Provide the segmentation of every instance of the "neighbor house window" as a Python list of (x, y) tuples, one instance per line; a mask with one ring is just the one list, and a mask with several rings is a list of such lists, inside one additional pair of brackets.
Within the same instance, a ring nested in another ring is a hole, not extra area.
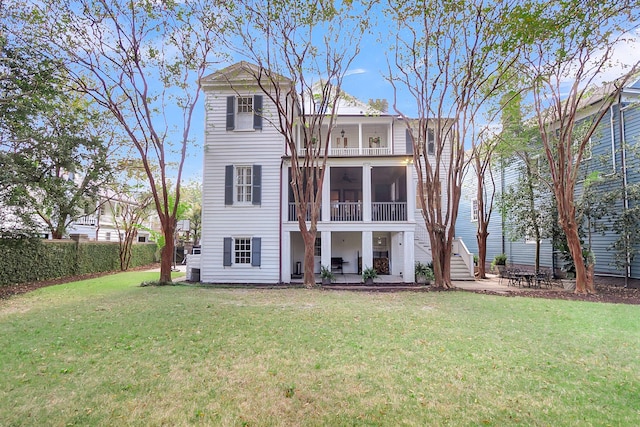
[(434, 130), (432, 129), (428, 129), (427, 136), (427, 154), (430, 155), (434, 155), (435, 151), (435, 139)]
[(474, 200), (472, 200), (471, 209), (471, 221), (473, 222), (477, 222), (478, 220), (478, 200), (476, 199)]
[(111, 232), (106, 232), (105, 235), (105, 239), (106, 241), (110, 241), (111, 239)]
[(234, 242), (234, 264), (251, 264), (251, 238), (236, 238)]

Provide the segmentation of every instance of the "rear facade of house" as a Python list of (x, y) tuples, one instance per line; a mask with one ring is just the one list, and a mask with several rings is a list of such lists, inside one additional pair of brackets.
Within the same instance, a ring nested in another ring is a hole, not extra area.
[[(206, 96), (206, 122), (204, 151), (201, 255), (189, 256), (188, 275), (206, 283), (288, 283), (301, 277), (304, 270), (304, 246), (296, 216), (296, 208), (291, 187), (291, 155), (283, 137), (273, 125), (277, 117), (277, 109), (242, 68), (251, 65), (238, 63), (204, 78), (203, 85)], [(414, 261), (430, 262), (431, 256), (428, 237), (421, 212), (416, 207), (416, 178), (412, 157), (413, 148), (407, 136), (406, 124), (396, 116), (386, 114), (350, 97), (340, 100), (334, 129), (323, 128), (321, 134), (331, 131), (315, 249), (314, 272), (319, 273), (322, 266), (332, 268), (335, 274), (361, 274), (363, 269), (374, 267), (384, 282), (385, 275), (399, 282), (414, 282)], [(302, 138), (298, 138), (299, 155), (304, 153)]]

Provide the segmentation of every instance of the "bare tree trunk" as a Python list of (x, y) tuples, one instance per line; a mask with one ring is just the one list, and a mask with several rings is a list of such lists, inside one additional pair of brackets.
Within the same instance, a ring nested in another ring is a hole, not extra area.
[(482, 279), (486, 279), (486, 254), (487, 252), (486, 247), (487, 239), (489, 234), (487, 230), (488, 224), (481, 220), (479, 215), (478, 222), (478, 230), (477, 234), (478, 248), (478, 277)]
[(172, 281), (171, 277), (173, 257), (174, 247), (175, 220), (169, 219), (170, 220), (165, 220), (163, 226), (163, 233), (165, 240), (165, 244), (162, 249), (161, 260), (161, 268), (159, 281), (162, 283), (169, 283)]
[[(577, 227), (575, 221), (567, 221), (563, 218), (561, 224), (566, 236), (569, 249), (575, 265), (576, 273), (576, 284), (575, 293), (584, 294), (591, 294), (595, 293), (595, 290), (592, 279), (590, 280), (584, 260), (583, 254)], [(591, 267), (593, 270), (593, 265)]]
[(448, 244), (445, 230), (433, 230), (429, 234), (431, 242), (432, 255), (434, 274), (434, 286), (449, 290), (452, 286), (451, 281), (451, 270), (450, 266), (451, 250), (451, 244)]
[(302, 233), (305, 248), (304, 251), (304, 275), (303, 282), (305, 287), (309, 289), (315, 287), (314, 263), (315, 259), (314, 256), (314, 249), (316, 237), (316, 231), (304, 230)]

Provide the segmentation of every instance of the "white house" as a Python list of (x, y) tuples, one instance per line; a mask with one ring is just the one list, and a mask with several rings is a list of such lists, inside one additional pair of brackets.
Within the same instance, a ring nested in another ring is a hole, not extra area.
[[(134, 207), (139, 203), (134, 198), (125, 195), (117, 194), (110, 190), (105, 190), (100, 193), (98, 206), (94, 212), (79, 217), (72, 222), (67, 229), (67, 235), (86, 235), (89, 240), (118, 242), (120, 237), (119, 234), (124, 235), (123, 220), (119, 214), (125, 206)], [(137, 229), (136, 242), (141, 243), (146, 243), (153, 240), (149, 230), (160, 231), (160, 224), (154, 209), (149, 209), (147, 214), (143, 215), (141, 219), (142, 227)]]
[[(244, 69), (253, 65), (241, 62), (205, 77), (202, 82), (206, 98), (206, 126), (204, 148), (201, 255), (191, 255), (188, 260), (188, 277), (208, 283), (288, 283), (302, 275), (304, 247), (295, 214), (295, 206), (290, 188), (290, 154), (282, 136), (267, 118), (276, 116), (276, 109)], [(420, 212), (416, 207), (416, 180), (412, 157), (412, 147), (407, 140), (406, 125), (399, 117), (382, 112), (350, 97), (344, 97), (339, 105), (335, 126), (332, 130), (324, 183), (314, 269), (318, 274), (321, 265), (334, 267), (338, 274), (360, 274), (361, 269), (374, 266), (385, 282), (385, 276), (399, 282), (414, 282), (414, 263), (418, 260), (427, 262), (431, 260), (428, 235)], [(472, 264), (465, 267), (465, 274), (472, 270)]]

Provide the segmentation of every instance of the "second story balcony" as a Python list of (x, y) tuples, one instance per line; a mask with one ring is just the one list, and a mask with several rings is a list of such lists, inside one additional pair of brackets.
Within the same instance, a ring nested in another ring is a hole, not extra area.
[[(347, 157), (364, 156), (383, 156), (393, 154), (392, 133), (392, 128), (390, 123), (376, 123), (368, 124), (359, 123), (355, 124), (337, 124), (331, 133), (328, 151), (329, 156)], [(322, 144), (326, 139), (327, 128), (314, 139), (312, 143)], [(298, 155), (305, 155), (305, 149), (302, 136), (300, 135), (298, 140), (300, 141)], [(321, 154), (324, 154), (323, 149)]]
[[(324, 183), (330, 187), (324, 192), (323, 203), (318, 216), (319, 221), (342, 222), (403, 222), (409, 220), (407, 197), (407, 176), (406, 167), (381, 166), (372, 168), (354, 167), (330, 167), (329, 172), (329, 179)], [(290, 189), (286, 221), (298, 221), (296, 204), (293, 200), (293, 193)], [(310, 221), (310, 205), (306, 214), (306, 221)], [(370, 186), (362, 186), (365, 179), (371, 182)], [(370, 188), (370, 191), (364, 192), (364, 188)], [(364, 176), (368, 172), (370, 177)]]

